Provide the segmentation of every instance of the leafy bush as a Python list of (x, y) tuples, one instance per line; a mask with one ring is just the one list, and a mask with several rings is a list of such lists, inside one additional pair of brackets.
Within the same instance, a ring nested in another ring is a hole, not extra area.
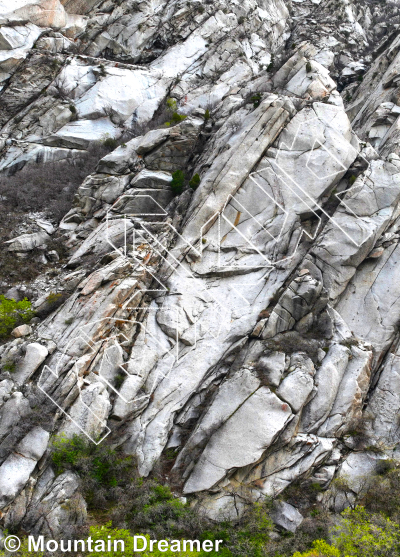
[(14, 372), (16, 368), (16, 364), (14, 361), (10, 360), (8, 360), (1, 366), (3, 371), (12, 373)]
[(63, 294), (59, 293), (49, 292), (51, 293), (47, 296), (46, 301), (48, 304), (53, 305), (57, 304), (62, 295)]
[(253, 103), (254, 108), (256, 108), (260, 105), (261, 99), (261, 93), (255, 93), (251, 98), (251, 100)]
[(334, 545), (329, 545), (323, 540), (318, 540), (314, 542), (311, 550), (304, 553), (295, 553), (292, 557), (397, 557), (400, 553), (400, 526), (389, 519), (377, 514), (369, 514), (364, 507), (358, 506), (354, 509), (346, 509), (342, 514), (342, 519), (331, 533)]
[[(109, 551), (100, 552), (105, 557), (123, 557), (126, 555), (133, 555), (133, 539), (131, 534), (128, 530), (112, 528), (112, 523), (110, 521), (105, 525), (90, 526), (89, 536), (93, 539), (93, 546), (95, 542), (101, 540), (105, 542), (105, 546), (108, 547), (108, 541), (110, 540), (112, 549)], [(117, 546), (118, 550), (114, 551), (114, 540), (123, 540), (125, 544), (125, 551), (119, 550), (119, 545)], [(97, 551), (92, 553), (88, 553), (88, 557), (98, 557), (99, 553)]]
[(341, 557), (340, 551), (336, 548), (330, 545), (324, 540), (317, 540), (313, 542), (312, 549), (304, 553), (298, 552), (294, 553), (293, 557)]
[(102, 144), (103, 142), (104, 147), (110, 151), (115, 150), (118, 145), (118, 141), (114, 138), (110, 137), (106, 137), (103, 141)]
[(175, 194), (176, 195), (180, 195), (178, 194), (182, 193), (185, 181), (185, 175), (183, 171), (181, 170), (176, 170), (172, 175), (172, 180), (170, 184), (172, 190)]
[(104, 444), (96, 445), (82, 436), (75, 435), (71, 440), (59, 435), (53, 442), (52, 462), (57, 474), (72, 469), (80, 478), (84, 496), (92, 513), (109, 511), (112, 522), (118, 526), (128, 527), (133, 531), (151, 535), (155, 538), (161, 539), (185, 537), (191, 540), (194, 534), (199, 536), (206, 529), (200, 517), (187, 505), (173, 495), (168, 487), (161, 485), (157, 480), (144, 480), (138, 476), (132, 457), (119, 454)]
[[(94, 547), (97, 541), (101, 540), (105, 542), (105, 547), (108, 547), (108, 543), (110, 540), (112, 550), (109, 552), (103, 550), (101, 554), (106, 557), (124, 557), (124, 555), (132, 555), (134, 547), (133, 542), (133, 538), (129, 530), (125, 529), (118, 529), (112, 528), (112, 523), (108, 522), (106, 525), (90, 527), (90, 537), (92, 538)], [(150, 552), (149, 547), (150, 535), (145, 535), (147, 542), (147, 549), (139, 553), (145, 557), (158, 556), (175, 557), (173, 556), (187, 557), (196, 557), (200, 555), (200, 553), (195, 551), (194, 552), (184, 551), (174, 552), (169, 549), (161, 552), (155, 544), (154, 550)], [(125, 544), (125, 551), (123, 552), (119, 550), (120, 545), (116, 546), (116, 551), (113, 550), (114, 542), (116, 540), (122, 540)], [(88, 557), (98, 557), (99, 553), (98, 552), (88, 553)]]
[(193, 189), (195, 190), (199, 186), (201, 179), (200, 181), (200, 177), (198, 173), (196, 173), (189, 182), (189, 186)]
[(0, 338), (4, 338), (8, 336), (13, 329), (20, 324), (28, 322), (35, 315), (31, 307), (31, 303), (26, 297), (24, 300), (17, 302), (13, 299), (7, 299), (4, 295), (0, 295)]
[(306, 72), (308, 73), (312, 72), (312, 66), (310, 61), (307, 61), (306, 66)]
[(391, 461), (383, 461), (377, 474), (370, 477), (364, 498), (364, 503), (365, 507), (369, 512), (376, 513), (381, 513), (399, 523), (400, 521), (400, 469)]
[(173, 98), (168, 98), (166, 102), (168, 109), (172, 112), (173, 112), (177, 111), (177, 101)]
[(207, 108), (204, 115), (204, 119), (207, 121), (209, 120), (211, 116), (210, 112), (211, 111)]
[(102, 492), (100, 488), (111, 488), (119, 485), (119, 480), (127, 468), (131, 468), (132, 462), (130, 457), (121, 458), (116, 452), (103, 445), (97, 445), (84, 437), (76, 435), (69, 439), (62, 435), (57, 437), (53, 442), (53, 449), (52, 460), (56, 473), (59, 474), (69, 469), (73, 470), (81, 476), (83, 483), (83, 487), (89, 503), (96, 503), (96, 493)]
[(170, 121), (164, 122), (167, 127), (178, 124), (187, 118), (187, 116), (182, 114), (179, 114), (178, 111), (177, 101), (173, 98), (169, 98), (168, 100), (167, 98), (167, 109), (171, 114), (171, 116)]
[(399, 525), (380, 515), (371, 515), (366, 511), (364, 507), (358, 506), (354, 509), (347, 509), (342, 513), (343, 519), (339, 525), (335, 528), (335, 532), (333, 537), (335, 546), (340, 550), (340, 555), (346, 556), (367, 557), (379, 556), (386, 557), (397, 557), (400, 553), (400, 529)]
[(171, 120), (166, 122), (165, 125), (168, 127), (172, 125), (175, 125), (181, 122), (187, 118), (187, 116), (182, 114), (180, 114), (177, 112), (173, 112), (171, 119)]

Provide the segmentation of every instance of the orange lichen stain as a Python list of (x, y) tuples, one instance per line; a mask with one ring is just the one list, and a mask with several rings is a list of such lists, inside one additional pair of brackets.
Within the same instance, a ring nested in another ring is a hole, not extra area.
[[(241, 216), (241, 212), (239, 211), (238, 211), (235, 219), (234, 224), (233, 226), (235, 227), (239, 224)], [(221, 242), (221, 244), (225, 241), (228, 235), (227, 233), (222, 239)]]
[(241, 216), (241, 212), (239, 211), (238, 210), (237, 215), (235, 219), (234, 225), (235, 227), (239, 224)]

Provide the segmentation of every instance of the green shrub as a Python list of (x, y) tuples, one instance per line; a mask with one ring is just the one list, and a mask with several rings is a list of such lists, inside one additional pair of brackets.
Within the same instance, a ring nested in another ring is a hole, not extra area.
[(200, 181), (200, 177), (198, 173), (196, 173), (189, 182), (189, 186), (193, 189), (195, 190), (199, 186), (201, 179)]
[(62, 296), (62, 294), (60, 293), (51, 292), (46, 298), (46, 302), (51, 305), (56, 304), (57, 304), (60, 299)]
[(306, 72), (308, 73), (312, 72), (312, 66), (310, 61), (307, 61), (306, 66)]
[[(133, 555), (133, 539), (131, 533), (125, 529), (112, 529), (112, 523), (110, 521), (105, 525), (90, 526), (89, 536), (93, 539), (93, 546), (96, 547), (96, 541), (105, 541), (105, 547), (108, 548), (108, 539), (111, 543), (111, 551), (102, 551), (101, 554), (105, 557), (123, 557), (126, 555)], [(125, 551), (119, 550), (119, 544), (114, 552), (114, 540), (123, 540), (125, 544)], [(98, 557), (100, 552), (96, 551), (92, 553), (88, 553), (88, 557)]]
[(400, 522), (400, 470), (394, 462), (390, 460), (382, 460), (379, 464), (377, 470), (377, 474), (369, 477), (368, 485), (366, 491), (363, 501), (366, 509), (370, 512), (383, 514), (390, 518)]
[(110, 137), (108, 137), (103, 140), (103, 144), (105, 148), (109, 149), (111, 151), (115, 149), (118, 145), (118, 141), (114, 138)]
[(114, 382), (114, 388), (117, 390), (119, 390), (124, 382), (127, 376), (124, 372), (120, 371), (115, 377)]
[(175, 195), (179, 195), (183, 190), (185, 179), (185, 175), (183, 171), (181, 170), (176, 170), (172, 175), (172, 180), (170, 184), (171, 187)]
[(17, 325), (30, 321), (35, 314), (31, 308), (31, 303), (26, 297), (24, 300), (17, 302), (13, 299), (7, 299), (4, 295), (0, 295), (0, 338), (6, 338)]
[(168, 98), (166, 102), (168, 109), (172, 112), (176, 112), (177, 110), (177, 101), (173, 98)]
[(332, 546), (322, 539), (314, 541), (311, 550), (304, 553), (294, 553), (293, 557), (398, 557), (400, 553), (400, 528), (398, 524), (378, 514), (369, 514), (364, 507), (358, 506), (354, 509), (346, 509), (342, 514), (342, 518), (339, 524), (331, 530)]
[(261, 99), (261, 93), (255, 93), (251, 98), (251, 100), (253, 103), (254, 108), (256, 108), (260, 105)]
[[(108, 542), (111, 541), (111, 551), (102, 551), (101, 554), (105, 557), (123, 557), (126, 555), (132, 555), (134, 547), (133, 542), (133, 538), (129, 530), (125, 529), (118, 529), (112, 528), (112, 523), (108, 522), (106, 525), (98, 526), (91, 526), (89, 534), (93, 541), (93, 546), (96, 547), (96, 542), (103, 541), (105, 548), (108, 548)], [(160, 556), (172, 557), (176, 556), (185, 557), (196, 557), (200, 555), (200, 553), (195, 551), (193, 552), (186, 551), (174, 552), (169, 549), (166, 551), (160, 551), (156, 544), (152, 552), (150, 552), (149, 547), (150, 535), (145, 535), (147, 542), (147, 546), (146, 550), (139, 552), (143, 557)], [(114, 552), (114, 540), (122, 540), (125, 545), (125, 551), (120, 550), (120, 544), (117, 544)], [(88, 553), (88, 557), (97, 557), (100, 553), (98, 552)], [(99, 550), (102, 546), (97, 546)]]
[(16, 367), (16, 365), (14, 361), (10, 360), (8, 361), (7, 361), (3, 364), (2, 365), (2, 370), (6, 372), (7, 371), (11, 373), (12, 373), (15, 371)]
[(164, 124), (168, 127), (172, 125), (175, 125), (181, 122), (187, 118), (187, 116), (182, 114), (180, 114), (177, 112), (173, 112), (172, 116), (170, 121), (169, 121)]
[(209, 120), (211, 116), (210, 113), (209, 109), (206, 109), (204, 116), (204, 118), (207, 122)]
[(352, 185), (354, 184), (357, 178), (355, 175), (351, 175), (353, 176), (350, 176), (349, 180), (349, 184)]
[(317, 540), (313, 542), (312, 549), (303, 553), (298, 552), (294, 553), (293, 557), (341, 557), (340, 551), (336, 548), (328, 544), (323, 540)]
[(365, 557), (381, 556), (388, 557), (397, 557), (400, 553), (400, 529), (399, 525), (380, 515), (371, 515), (366, 511), (364, 507), (358, 506), (354, 509), (346, 509), (342, 514), (343, 519), (340, 524), (336, 527), (333, 537), (334, 544), (340, 551), (340, 555), (346, 556)]
[(52, 461), (58, 475), (70, 467), (74, 467), (80, 458), (86, 454), (86, 443), (82, 437), (75, 435), (72, 439), (68, 439), (64, 436), (60, 435), (53, 442), (53, 448)]
[(187, 118), (187, 116), (182, 114), (179, 114), (178, 111), (177, 101), (176, 100), (172, 98), (168, 98), (166, 102), (168, 111), (171, 113), (171, 117), (170, 121), (165, 122), (165, 126), (169, 127), (169, 126), (178, 124)]
[(54, 466), (56, 473), (59, 474), (69, 469), (74, 470), (83, 478), (85, 487), (89, 498), (93, 495), (92, 491), (99, 487), (114, 487), (118, 485), (118, 476), (121, 470), (131, 466), (132, 461), (130, 457), (120, 458), (116, 452), (101, 444), (97, 445), (85, 437), (74, 435), (70, 440), (61, 434), (53, 442), (52, 462)]
[(207, 554), (213, 557), (228, 557), (235, 556), (258, 557), (270, 555), (268, 548), (271, 533), (273, 529), (273, 524), (269, 515), (272, 502), (266, 497), (264, 501), (252, 504), (237, 523), (227, 522), (214, 525), (212, 529), (203, 533), (202, 540), (209, 539), (214, 541), (218, 539), (225, 540), (218, 553), (213, 551)]

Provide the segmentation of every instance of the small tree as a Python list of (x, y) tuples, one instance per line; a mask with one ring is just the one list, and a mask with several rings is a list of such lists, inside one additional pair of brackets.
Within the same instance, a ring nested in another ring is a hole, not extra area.
[(200, 181), (200, 177), (198, 173), (196, 173), (189, 182), (189, 186), (193, 189), (195, 190), (199, 186), (201, 179)]
[(171, 188), (176, 195), (179, 195), (183, 190), (185, 179), (185, 175), (183, 171), (181, 170), (176, 170), (172, 175)]
[(0, 295), (0, 338), (4, 338), (8, 336), (14, 327), (20, 324), (28, 322), (35, 315), (31, 307), (31, 303), (26, 297), (21, 301), (17, 302), (13, 299), (7, 299), (4, 295)]
[(397, 557), (400, 553), (400, 526), (389, 519), (379, 515), (371, 515), (366, 511), (364, 507), (358, 506), (354, 509), (346, 509), (342, 514), (343, 519), (340, 524), (336, 527), (336, 531), (333, 537), (335, 546), (341, 551), (340, 555), (346, 556), (369, 557), (379, 556), (386, 557)]

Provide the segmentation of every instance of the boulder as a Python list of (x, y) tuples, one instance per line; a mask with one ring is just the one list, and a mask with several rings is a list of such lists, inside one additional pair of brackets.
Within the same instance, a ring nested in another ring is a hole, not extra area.
[(48, 137), (45, 141), (46, 144), (52, 146), (58, 146), (75, 149), (87, 149), (91, 142), (96, 142), (100, 143), (110, 139), (116, 139), (120, 137), (121, 133), (120, 129), (109, 120), (109, 118), (104, 117), (94, 120), (86, 119), (69, 123), (64, 126), (54, 134)]
[(28, 380), (44, 361), (48, 355), (48, 349), (41, 344), (37, 343), (31, 343), (27, 345), (25, 355), (22, 361), (17, 364), (15, 372), (13, 377), (15, 381), (19, 384), (23, 384)]
[(46, 245), (50, 241), (51, 237), (44, 231), (34, 233), (30, 234), (24, 234), (12, 239), (5, 242), (8, 246), (8, 251), (13, 252), (26, 252), (31, 251), (35, 248)]
[(108, 394), (104, 384), (99, 381), (93, 383), (81, 392), (79, 397), (74, 403), (68, 413), (69, 417), (62, 428), (63, 433), (68, 437), (72, 437), (75, 434), (82, 435), (84, 432), (93, 442), (97, 442), (104, 430), (109, 431), (106, 426), (111, 407)]
[(66, 22), (66, 14), (64, 9), (59, 0), (16, 0), (12, 6), (5, 0), (0, 1), (0, 21), (29, 21), (41, 27), (50, 27), (57, 28), (64, 27)]
[(30, 49), (33, 43), (41, 33), (40, 29), (36, 26), (32, 24), (28, 24), (25, 26), (19, 26), (17, 25), (12, 27), (2, 26), (0, 29), (0, 50), (6, 50), (10, 51), (22, 48)]
[[(257, 487), (261, 494), (271, 497), (276, 497), (286, 489), (290, 484), (303, 476), (311, 470), (318, 467), (330, 457), (335, 445), (335, 439), (331, 439), (309, 435), (299, 434), (291, 437), (289, 442), (286, 446), (269, 455), (252, 469), (251, 472), (245, 475), (246, 483), (251, 483)], [(339, 451), (335, 464), (341, 456)], [(241, 475), (238, 480), (243, 481), (243, 476)]]
[(302, 418), (302, 431), (307, 432), (315, 432), (322, 423), (328, 416), (332, 408), (338, 392), (339, 387), (348, 364), (350, 352), (347, 347), (340, 345), (333, 345), (324, 359), (321, 364), (315, 375), (315, 383), (317, 388), (317, 392), (315, 396), (308, 404), (304, 410)]
[(135, 188), (150, 188), (152, 189), (169, 188), (172, 177), (170, 173), (161, 171), (153, 171), (144, 169), (135, 176), (130, 185)]
[(9, 385), (6, 392), (9, 397), (8, 399), (2, 407), (0, 417), (0, 439), (1, 441), (6, 437), (12, 433), (14, 427), (17, 427), (30, 413), (30, 407), (28, 399), (24, 397), (21, 392), (17, 391), (11, 394), (11, 389), (8, 391)]
[(23, 337), (28, 335), (32, 333), (32, 327), (26, 324), (24, 324), (17, 327), (12, 330), (11, 335), (17, 338)]
[(23, 517), (23, 528), (35, 535), (42, 534), (51, 539), (64, 536), (66, 527), (75, 526), (81, 527), (86, 523), (87, 517), (87, 509), (85, 500), (79, 492), (80, 484), (80, 478), (70, 471), (66, 471), (56, 477), (50, 466), (48, 467), (38, 480), (36, 490), (37, 495), (32, 501)]
[(273, 393), (266, 387), (261, 387), (247, 399), (211, 437), (184, 487), (184, 492), (189, 493), (209, 489), (222, 479), (228, 470), (245, 466), (257, 461), (292, 417), (289, 405), (285, 404)]
[(13, 386), (13, 382), (9, 379), (5, 379), (1, 381), (0, 382), (0, 407), (1, 407), (11, 394)]
[(66, 11), (71, 14), (85, 14), (89, 12), (98, 2), (98, 0), (60, 0)]
[(298, 413), (307, 401), (314, 388), (314, 383), (313, 378), (315, 374), (315, 369), (311, 360), (303, 355), (299, 354), (296, 361), (292, 365), (293, 355), (291, 359), (291, 368), (294, 367), (296, 368), (292, 371), (284, 378), (276, 392), (282, 398), (289, 404), (294, 412)]
[(263, 355), (258, 359), (257, 364), (257, 370), (265, 377), (269, 384), (273, 387), (278, 387), (283, 375), (285, 368), (285, 352), (273, 352), (268, 354)]
[(3, 463), (0, 468), (0, 510), (7, 505), (17, 496), (29, 480), (31, 474), (35, 468), (38, 460), (42, 457), (46, 450), (50, 434), (46, 431), (39, 427), (36, 427), (27, 434), (17, 446), (15, 450)]
[(271, 517), (273, 521), (278, 527), (282, 529), (290, 532), (295, 533), (297, 529), (301, 524), (304, 518), (301, 514), (296, 508), (289, 504), (283, 501), (275, 501)]

